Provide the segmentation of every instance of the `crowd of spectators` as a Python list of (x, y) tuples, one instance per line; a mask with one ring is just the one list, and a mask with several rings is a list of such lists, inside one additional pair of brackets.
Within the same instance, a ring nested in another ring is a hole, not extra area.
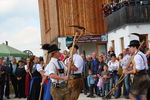
[[(83, 73), (84, 79), (85, 81), (83, 91), (84, 89), (84, 94), (88, 96), (87, 97), (95, 98), (96, 96), (96, 95), (100, 97), (105, 97), (108, 93), (117, 83), (119, 79), (124, 72), (124, 70), (132, 70), (132, 64), (127, 67), (126, 66), (126, 65), (129, 61), (131, 57), (130, 53), (128, 48), (122, 50), (124, 51), (118, 55), (118, 58), (116, 55), (113, 49), (111, 48), (108, 52), (108, 54), (107, 55), (103, 54), (102, 55), (98, 55), (94, 52), (90, 55), (86, 56), (86, 58), (84, 61), (84, 68)], [(118, 98), (123, 97), (127, 99), (129, 99), (129, 93), (131, 89), (131, 86), (133, 75), (131, 74), (127, 76), (124, 81), (120, 82), (122, 83), (118, 85), (118, 87), (113, 93), (113, 98)], [(150, 50), (149, 50), (144, 53), (146, 54), (148, 61), (148, 65), (149, 63), (150, 65)], [(112, 98), (112, 97), (110, 94), (108, 97), (109, 99)], [(149, 68), (150, 68), (150, 66), (149, 64)], [(149, 74), (150, 76), (150, 73)]]
[(112, 1), (111, 3), (107, 4), (106, 3), (102, 4), (102, 12), (104, 16), (105, 17), (109, 16), (111, 14), (116, 11), (117, 11), (122, 8), (126, 6), (130, 6), (141, 5), (148, 5), (149, 3), (149, 1), (147, 0), (126, 0), (122, 1), (118, 2), (120, 1), (115, 2), (117, 1)]

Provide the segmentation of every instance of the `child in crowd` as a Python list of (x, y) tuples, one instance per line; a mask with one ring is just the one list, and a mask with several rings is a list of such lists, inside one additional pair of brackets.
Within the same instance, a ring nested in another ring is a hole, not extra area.
[(110, 82), (109, 78), (110, 80), (110, 75), (108, 69), (108, 65), (105, 64), (103, 68), (104, 71), (102, 71), (101, 76), (103, 80), (102, 94), (102, 96), (106, 96), (108, 94), (109, 88), (109, 80)]
[(89, 91), (90, 93), (87, 97), (95, 98), (93, 97), (96, 97), (92, 94), (95, 94), (93, 92), (95, 84), (94, 77), (94, 75), (92, 75), (92, 71), (90, 70), (89, 69), (88, 74), (89, 74), (87, 78), (87, 82), (89, 87)]

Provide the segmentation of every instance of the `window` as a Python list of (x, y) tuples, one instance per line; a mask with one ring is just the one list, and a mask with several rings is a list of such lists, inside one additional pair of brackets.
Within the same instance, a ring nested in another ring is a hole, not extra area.
[(121, 47), (121, 52), (124, 48), (124, 37), (121, 37), (120, 39)]
[(112, 47), (114, 50), (115, 53), (115, 41), (114, 40), (110, 41), (112, 42)]

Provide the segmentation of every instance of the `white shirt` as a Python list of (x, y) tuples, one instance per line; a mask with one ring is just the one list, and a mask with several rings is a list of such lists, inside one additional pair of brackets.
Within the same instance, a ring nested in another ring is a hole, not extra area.
[[(51, 58), (51, 59), (48, 65), (46, 66), (45, 71), (45, 75), (48, 76), (51, 74), (57, 74), (56, 68), (59, 69), (60, 69), (59, 65), (58, 64), (58, 59), (54, 58)], [(59, 61), (61, 65), (65, 72), (66, 70), (67, 72), (67, 67), (65, 65), (62, 61)], [(56, 82), (57, 84), (57, 80), (55, 79), (53, 79), (51, 78), (52, 83), (53, 82)], [(57, 76), (65, 76), (65, 74), (60, 74)], [(65, 80), (59, 80), (59, 83), (63, 82)]]
[(76, 71), (74, 71), (74, 74), (81, 74), (83, 69), (83, 61), (82, 57), (78, 54), (74, 54), (73, 57), (73, 61), (74, 65), (79, 69)]
[[(36, 64), (36, 68), (38, 72), (39, 72), (43, 70), (43, 68), (41, 64)], [(34, 66), (33, 65), (33, 67), (34, 67)]]
[(115, 71), (119, 69), (119, 62), (117, 61), (113, 62), (111, 61), (108, 62), (108, 68), (109, 66), (108, 70), (111, 71)]
[(125, 69), (127, 68), (127, 66), (130, 62), (131, 56), (127, 54), (123, 57), (121, 64), (122, 68)]
[(135, 65), (137, 70), (142, 70), (147, 69), (148, 71), (148, 62), (146, 57), (145, 54), (144, 54), (140, 51), (135, 55), (134, 59)]
[[(34, 64), (33, 66), (33, 70), (35, 66), (37, 70), (39, 72), (44, 69), (43, 68), (40, 64)], [(25, 70), (27, 70), (28, 69), (28, 65), (25, 65)]]
[(28, 68), (28, 65), (25, 65), (25, 70), (29, 69)]

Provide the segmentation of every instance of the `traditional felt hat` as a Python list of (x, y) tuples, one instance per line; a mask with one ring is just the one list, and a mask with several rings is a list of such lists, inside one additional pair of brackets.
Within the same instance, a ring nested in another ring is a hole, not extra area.
[[(73, 43), (71, 43), (68, 47), (69, 50), (71, 47), (72, 47)], [(74, 48), (79, 49), (78, 44), (77, 46), (75, 43)]]
[(116, 57), (116, 54), (112, 53), (114, 54), (109, 55), (112, 57)]
[(52, 53), (52, 52), (61, 50), (61, 48), (60, 50), (56, 44), (49, 45), (51, 44), (45, 44), (41, 47), (43, 48), (41, 49), (48, 50), (48, 53)]
[(132, 47), (136, 46), (140, 46), (140, 44), (138, 40), (134, 40), (130, 41), (129, 47), (131, 47), (134, 46)]
[(39, 61), (44, 61), (43, 57), (39, 57)]

